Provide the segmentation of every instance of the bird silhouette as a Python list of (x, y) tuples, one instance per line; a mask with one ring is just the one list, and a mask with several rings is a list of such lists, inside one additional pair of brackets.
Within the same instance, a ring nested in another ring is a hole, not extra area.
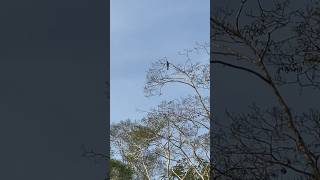
[(169, 70), (169, 62), (167, 60), (166, 63), (167, 70)]

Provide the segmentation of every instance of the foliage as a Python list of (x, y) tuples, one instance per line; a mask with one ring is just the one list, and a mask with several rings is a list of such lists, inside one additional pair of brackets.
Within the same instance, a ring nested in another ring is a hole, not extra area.
[(110, 161), (110, 179), (113, 180), (128, 180), (132, 179), (133, 173), (133, 172), (130, 167), (129, 167), (125, 164), (118, 160), (112, 159)]

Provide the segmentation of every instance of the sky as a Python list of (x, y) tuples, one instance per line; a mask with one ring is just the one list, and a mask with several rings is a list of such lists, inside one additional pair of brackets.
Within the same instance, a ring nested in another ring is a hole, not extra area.
[[(111, 108), (111, 123), (127, 119), (140, 119), (145, 114), (140, 109), (146, 111), (155, 106), (162, 100), (167, 99), (177, 98), (188, 94), (188, 89), (182, 87), (173, 89), (169, 87), (165, 89), (165, 96), (145, 98), (143, 91), (145, 81), (146, 73), (152, 62), (156, 61), (157, 59), (165, 56), (171, 61), (175, 63), (183, 62), (183, 58), (178, 56), (178, 52), (184, 49), (191, 49), (198, 43), (209, 42), (209, 30), (210, 0), (204, 0), (200, 1), (192, 0), (139, 0), (135, 1), (129, 0), (111, 0), (111, 5), (110, 34), (111, 38), (110, 42), (111, 60), (110, 84)], [(205, 63), (209, 62), (209, 57), (205, 56), (199, 56), (195, 61)]]

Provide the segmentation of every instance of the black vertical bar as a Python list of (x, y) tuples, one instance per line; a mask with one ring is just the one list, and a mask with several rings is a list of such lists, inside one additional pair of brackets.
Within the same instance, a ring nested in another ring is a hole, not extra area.
[(109, 158), (107, 161), (107, 177), (109, 180), (110, 169), (109, 165), (110, 157), (110, 1), (107, 1), (107, 24), (107, 40), (106, 38), (107, 47), (106, 52), (107, 50), (106, 69), (106, 106), (106, 118), (107, 122), (106, 127), (106, 135), (107, 155)]
[(109, 179), (110, 179), (109, 175), (110, 175), (109, 163), (110, 157), (110, 1), (106, 1), (106, 14), (107, 18), (106, 39), (106, 58), (107, 56), (106, 63), (106, 107), (106, 134), (107, 158), (108, 156), (107, 163), (107, 171), (106, 178)]
[[(213, 151), (213, 140), (212, 136), (214, 128), (213, 129), (214, 125), (213, 120), (214, 120), (213, 116), (214, 112), (214, 105), (213, 92), (214, 94), (213, 87), (213, 76), (214, 78), (213, 71), (213, 65), (214, 64), (210, 63), (210, 176), (212, 180), (213, 175), (213, 155), (212, 157)], [(212, 52), (213, 48), (212, 43), (213, 43), (211, 39), (213, 33), (213, 29), (211, 26), (211, 22), (209, 19), (210, 27), (210, 62), (214, 61), (213, 60)], [(210, 0), (210, 19), (212, 18), (213, 14), (213, 0)]]

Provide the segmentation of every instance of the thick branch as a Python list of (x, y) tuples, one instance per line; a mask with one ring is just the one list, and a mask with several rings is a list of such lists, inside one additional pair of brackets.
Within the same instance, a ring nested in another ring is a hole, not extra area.
[(243, 67), (235, 65), (221, 61), (217, 60), (213, 61), (210, 61), (210, 63), (215, 64), (219, 64), (226, 65), (226, 66), (241, 70), (248, 72), (255, 75), (266, 82), (266, 83), (270, 84), (271, 83), (270, 80), (267, 79), (263, 76), (257, 72), (254, 71), (248, 68)]

